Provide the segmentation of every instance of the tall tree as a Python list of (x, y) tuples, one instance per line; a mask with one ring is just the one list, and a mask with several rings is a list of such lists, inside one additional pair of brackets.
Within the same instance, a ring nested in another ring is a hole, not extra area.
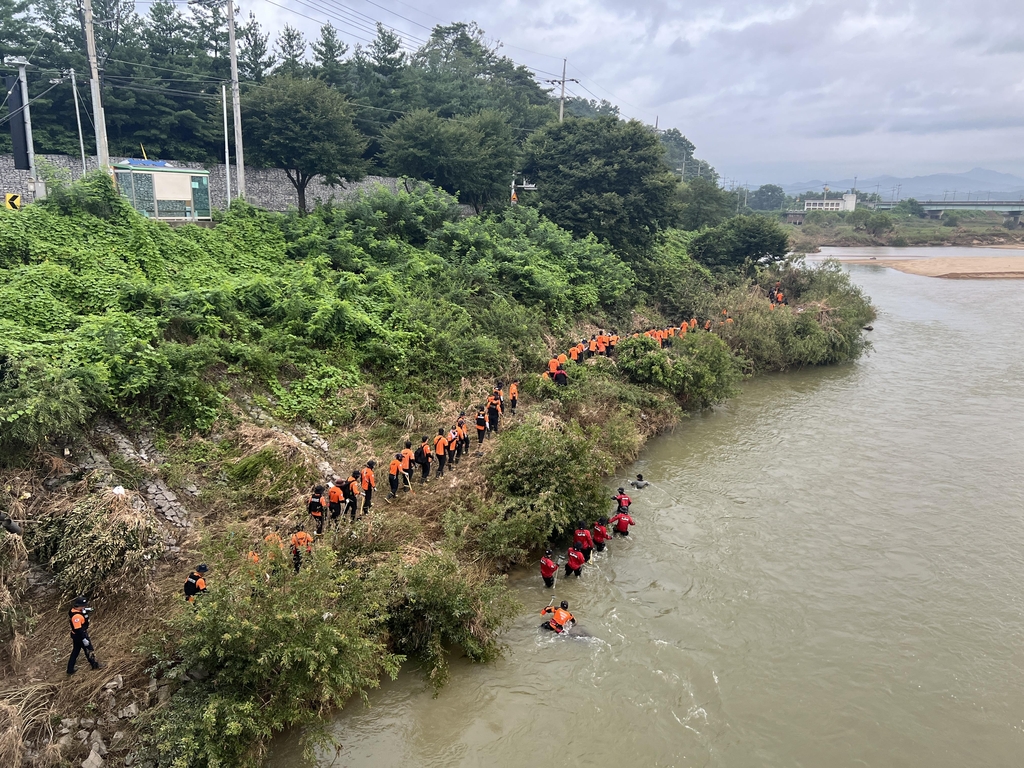
[(345, 65), (343, 58), (349, 47), (339, 38), (337, 30), (328, 22), (320, 28), (319, 38), (311, 44), (314, 64), (312, 70), (315, 76), (334, 86), (341, 86), (345, 77)]
[(663, 162), (664, 150), (652, 129), (634, 120), (626, 122), (609, 117), (591, 119), (571, 118), (560, 124), (551, 124), (532, 135), (526, 145), (526, 158), (523, 169), (539, 189), (530, 195), (546, 216), (581, 237), (590, 232), (624, 252), (635, 254), (649, 246), (660, 230), (674, 225), (678, 215), (677, 180)]
[(619, 108), (606, 100), (587, 99), (580, 97), (568, 97), (565, 102), (565, 113), (578, 117), (591, 118), (603, 116), (619, 117)]
[(275, 53), (279, 63), (273, 74), (289, 77), (298, 78), (304, 76), (307, 70), (308, 66), (305, 60), (307, 44), (302, 32), (296, 28), (286, 23), (275, 43)]
[(509, 179), (516, 169), (518, 154), (514, 135), (506, 120), (498, 112), (484, 111), (468, 118), (452, 119), (442, 118), (426, 110), (417, 110), (401, 118), (384, 133), (382, 160), (390, 173), (427, 180), (453, 194), (459, 194), (460, 200), (478, 208), (507, 199)]
[(741, 269), (752, 272), (757, 266), (782, 261), (788, 252), (788, 237), (777, 220), (763, 215), (735, 216), (716, 227), (704, 230), (692, 239), (689, 246), (690, 255), (700, 263), (712, 268)]
[(239, 27), (239, 45), (238, 62), (240, 79), (258, 83), (262, 83), (268, 74), (275, 66), (276, 59), (269, 49), (269, 33), (264, 33), (254, 14), (250, 12), (247, 22)]
[(264, 87), (251, 90), (243, 98), (243, 111), (248, 116), (244, 124), (247, 156), (256, 164), (284, 169), (296, 191), (300, 213), (307, 212), (306, 189), (312, 179), (320, 175), (330, 185), (357, 180), (365, 174), (366, 164), (362, 157), (365, 142), (353, 125), (351, 108), (343, 95), (320, 80), (304, 80), (283, 76), (269, 78)]
[(666, 151), (665, 160), (671, 170), (683, 173), (687, 163), (692, 161), (695, 149), (695, 145), (675, 127), (660, 133), (660, 140)]
[(772, 211), (781, 210), (785, 204), (786, 200), (786, 194), (781, 186), (769, 184), (761, 186), (750, 195), (749, 202), (750, 207), (755, 210)]
[(735, 212), (735, 198), (707, 178), (693, 178), (685, 185), (680, 197), (683, 205), (679, 223), (683, 229), (692, 230), (716, 226)]

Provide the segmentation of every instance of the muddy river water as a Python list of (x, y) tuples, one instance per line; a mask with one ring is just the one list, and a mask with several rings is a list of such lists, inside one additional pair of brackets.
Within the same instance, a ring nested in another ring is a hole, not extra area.
[[(413, 668), (339, 714), (332, 728), (344, 748), (321, 759), (323, 766), (827, 766), (1024, 766), (1024, 281), (946, 281), (870, 266), (848, 267), (879, 309), (870, 354), (854, 364), (761, 377), (744, 383), (741, 395), (715, 411), (695, 416), (649, 445), (637, 464), (623, 469), (619, 482), (641, 471), (653, 486), (633, 494), (636, 525), (628, 541), (618, 540), (576, 579), (555, 589), (594, 638), (578, 641), (539, 633), (537, 613), (551, 598), (533, 567), (511, 576), (527, 610), (506, 635), (507, 657), (489, 666), (453, 662), (450, 684), (435, 699)], [(301, 764), (295, 734), (277, 742), (270, 763), (276, 768)]]

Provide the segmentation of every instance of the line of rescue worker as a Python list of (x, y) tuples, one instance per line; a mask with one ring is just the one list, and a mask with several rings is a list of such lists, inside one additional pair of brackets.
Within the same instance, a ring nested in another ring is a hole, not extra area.
[[(611, 500), (617, 504), (612, 518), (602, 517), (588, 526), (583, 520), (576, 523), (572, 542), (568, 547), (564, 565), (564, 577), (580, 577), (585, 564), (590, 562), (594, 551), (601, 552), (605, 551), (607, 543), (615, 536), (629, 537), (629, 528), (636, 524), (629, 512), (632, 500), (621, 486)], [(568, 609), (568, 602), (562, 601), (559, 608), (547, 607), (541, 611), (541, 615), (552, 613), (552, 618), (541, 625), (543, 629), (561, 633), (577, 622)], [(560, 567), (559, 563), (554, 559), (552, 549), (547, 549), (540, 561), (540, 571), (545, 587), (550, 588), (555, 586), (556, 575)], [(631, 483), (636, 487), (644, 487), (649, 484), (638, 474), (638, 480)]]

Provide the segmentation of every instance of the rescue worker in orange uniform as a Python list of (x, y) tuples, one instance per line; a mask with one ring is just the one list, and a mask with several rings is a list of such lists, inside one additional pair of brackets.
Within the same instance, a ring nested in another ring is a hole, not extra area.
[(518, 403), (519, 385), (519, 380), (517, 379), (511, 383), (509, 388), (510, 406), (510, 414), (515, 417)]
[(421, 468), (421, 483), (425, 483), (429, 481), (430, 466), (433, 460), (432, 451), (429, 442), (429, 438), (424, 435), (421, 439), (421, 444), (416, 453), (416, 459)]
[(470, 439), (468, 431), (468, 427), (466, 417), (466, 411), (461, 411), (456, 425), (461, 428), (462, 442), (462, 456), (468, 457), (470, 452)]
[(360, 512), (363, 499), (361, 481), (361, 470), (358, 468), (352, 471), (347, 481), (349, 484), (349, 502), (348, 509), (350, 513), (352, 523)]
[(392, 499), (397, 498), (401, 472), (403, 454), (399, 452), (395, 454), (393, 459), (390, 462), (388, 471), (389, 493), (384, 500), (389, 503)]
[(609, 338), (608, 344), (609, 354), (614, 353), (616, 347), (620, 339), (619, 335), (613, 331)]
[(576, 624), (576, 619), (568, 610), (569, 605), (567, 601), (561, 601), (559, 608), (547, 607), (541, 611), (541, 615), (552, 614), (552, 618), (541, 625), (541, 629), (547, 629), (561, 634), (566, 628)]
[(448, 442), (443, 428), (438, 428), (438, 435), (434, 438), (433, 445), (434, 454), (436, 458), (437, 464), (435, 477), (438, 479), (443, 478), (445, 468), (447, 461), (447, 454)]
[(301, 527), (297, 527), (291, 538), (291, 551), (293, 558), (294, 573), (298, 574), (300, 570), (302, 560), (303, 552), (308, 555), (312, 552), (313, 537), (304, 531)]
[(580, 353), (578, 346), (574, 346), (569, 349), (569, 358), (574, 362), (578, 362)]
[(337, 524), (341, 514), (344, 497), (343, 489), (341, 487), (341, 479), (335, 475), (328, 490), (328, 506), (330, 513), (329, 524)]
[(557, 370), (559, 363), (557, 357), (552, 357), (548, 362), (548, 373), (553, 374)]
[(92, 642), (89, 636), (89, 615), (93, 609), (88, 606), (87, 597), (79, 596), (72, 602), (72, 607), (69, 611), (70, 633), (73, 646), (66, 670), (68, 675), (75, 674), (76, 670), (75, 666), (80, 652), (84, 653), (92, 669), (100, 669), (103, 665), (95, 659)]
[(495, 390), (494, 394), (489, 397), (487, 401), (487, 418), (489, 429), (497, 435), (499, 431), (499, 423), (502, 412), (502, 408), (500, 394), (499, 390)]
[(488, 423), (487, 416), (482, 406), (478, 408), (478, 412), (475, 418), (475, 425), (477, 432), (478, 442), (478, 446), (482, 446), (488, 427)]
[(402, 460), (401, 469), (404, 484), (407, 492), (411, 492), (411, 486), (412, 464), (415, 458), (415, 452), (413, 451), (411, 441), (405, 441), (404, 447), (401, 452)]
[(568, 357), (565, 353), (561, 353), (557, 356), (557, 360), (560, 365), (564, 365), (568, 361)]
[(196, 595), (200, 593), (205, 593), (207, 589), (207, 584), (205, 579), (205, 575), (209, 569), (206, 564), (200, 564), (190, 573), (185, 582), (183, 589), (185, 600), (190, 603), (194, 603)]
[(362, 513), (370, 512), (372, 506), (372, 500), (373, 494), (376, 489), (376, 483), (374, 470), (377, 463), (372, 459), (367, 462), (365, 466), (361, 471), (361, 484), (364, 500), (362, 507)]
[(558, 566), (556, 562), (551, 559), (552, 553), (551, 549), (546, 551), (540, 562), (540, 570), (545, 586), (549, 588), (554, 586), (555, 580), (555, 575), (558, 570)]
[(597, 354), (598, 348), (598, 343), (597, 338), (595, 333), (588, 343), (588, 358), (592, 358)]
[(324, 490), (323, 486), (318, 485), (313, 488), (310, 497), (307, 502), (307, 511), (313, 517), (316, 527), (316, 535), (323, 535), (324, 516), (328, 506), (328, 500), (324, 495)]

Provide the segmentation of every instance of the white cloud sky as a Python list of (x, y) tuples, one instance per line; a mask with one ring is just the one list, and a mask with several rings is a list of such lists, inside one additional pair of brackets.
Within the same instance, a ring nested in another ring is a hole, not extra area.
[(287, 11), (262, 0), (241, 0), (243, 11), (253, 10), (272, 35), (287, 21), (314, 37), (318, 24), (298, 14), (333, 23), (353, 44), (373, 35), (357, 28), (377, 20), (422, 40), (435, 23), (475, 20), (515, 61), (549, 73), (560, 72), (562, 56), (569, 59), (569, 75), (582, 81), (568, 87), (579, 96), (606, 98), (619, 105), (624, 115), (681, 129), (723, 176), (752, 184), (887, 174), (906, 176), (983, 167), (1024, 175), (1024, 18), (1020, 0), (661, 0), (508, 0), (486, 3), (434, 0), (277, 0)]

